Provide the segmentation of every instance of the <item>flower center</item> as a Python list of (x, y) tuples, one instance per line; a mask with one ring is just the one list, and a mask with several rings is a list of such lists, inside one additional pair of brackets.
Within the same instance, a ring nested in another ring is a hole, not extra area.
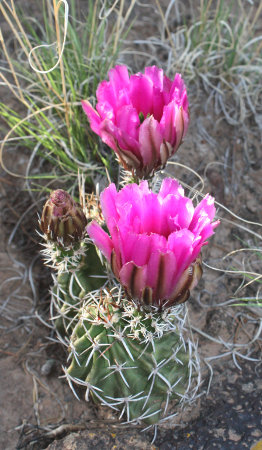
[(140, 113), (139, 111), (138, 117), (139, 115), (140, 124), (142, 124), (145, 119), (146, 118), (149, 118), (151, 114), (149, 113), (147, 113), (146, 117), (145, 117), (142, 111)]
[(140, 112), (139, 115), (140, 124), (142, 124), (145, 118), (143, 112)]

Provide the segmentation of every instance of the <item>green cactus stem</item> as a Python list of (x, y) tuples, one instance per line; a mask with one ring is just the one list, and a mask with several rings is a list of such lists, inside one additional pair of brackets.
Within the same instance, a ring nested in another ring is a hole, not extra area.
[(117, 287), (112, 292), (100, 291), (87, 296), (78, 315), (78, 321), (72, 333), (69, 345), (71, 365), (65, 370), (66, 376), (73, 390), (73, 382), (85, 386), (87, 401), (90, 394), (94, 401), (110, 407), (118, 411), (120, 420), (125, 414), (127, 422), (140, 421), (152, 426), (167, 417), (170, 402), (182, 405), (184, 401), (192, 399), (197, 389), (198, 383), (192, 375), (196, 373), (200, 376), (198, 359), (195, 353), (194, 346), (189, 339), (184, 340), (182, 335), (186, 306), (180, 305), (162, 313), (148, 313), (142, 310), (138, 311), (136, 306), (129, 303), (123, 298), (121, 288)]
[(52, 289), (51, 313), (51, 317), (57, 330), (61, 337), (70, 334), (76, 322), (76, 317), (83, 302), (84, 298), (88, 291), (93, 291), (102, 287), (105, 283), (105, 267), (102, 265), (95, 248), (92, 244), (86, 244), (84, 247), (84, 252), (79, 261), (77, 268), (72, 267), (66, 271), (62, 271), (58, 273), (57, 277), (53, 276), (54, 281), (54, 285)]

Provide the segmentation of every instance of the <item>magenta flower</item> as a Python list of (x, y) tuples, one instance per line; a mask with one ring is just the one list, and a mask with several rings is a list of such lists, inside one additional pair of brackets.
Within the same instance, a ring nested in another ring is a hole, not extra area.
[(169, 178), (163, 180), (159, 194), (151, 192), (146, 181), (141, 182), (140, 185), (134, 184), (127, 185), (118, 193), (113, 183), (102, 192), (100, 199), (103, 213), (111, 238), (94, 220), (88, 227), (88, 233), (93, 241), (111, 263), (112, 269), (116, 277), (124, 287), (128, 296), (139, 304), (161, 308), (184, 302), (189, 297), (190, 291), (198, 282), (202, 274), (200, 255), (201, 247), (206, 244), (208, 239), (219, 222), (211, 222), (215, 215), (214, 199), (208, 194), (195, 209), (190, 198), (185, 198), (183, 189), (176, 180)]
[(115, 151), (124, 168), (135, 172), (140, 178), (148, 176), (155, 170), (164, 167), (169, 157), (175, 153), (187, 131), (189, 119), (188, 104), (186, 89), (180, 74), (177, 74), (172, 82), (161, 70), (155, 66), (145, 68), (145, 74), (138, 73), (129, 77), (127, 66), (117, 66), (109, 71), (109, 81), (102, 81), (99, 85), (96, 93), (98, 101), (95, 111), (88, 101), (82, 101), (83, 108), (89, 119), (92, 130), (100, 136), (105, 143)]

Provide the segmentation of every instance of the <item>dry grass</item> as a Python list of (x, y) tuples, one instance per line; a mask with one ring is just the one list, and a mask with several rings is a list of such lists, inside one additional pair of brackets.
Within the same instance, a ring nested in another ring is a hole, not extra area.
[(253, 117), (261, 131), (262, 127), (261, 120), (261, 86), (262, 60), (261, 56), (262, 40), (260, 23), (262, 10), (261, 2), (258, 6), (254, 4), (248, 5), (246, 0), (231, 1), (219, 0), (215, 1), (209, 0), (189, 1), (189, 5), (179, 1), (171, 0), (165, 11), (160, 0), (154, 0), (161, 20), (159, 34), (147, 39), (135, 39), (135, 49), (128, 53), (129, 57), (133, 56), (135, 62), (142, 66), (156, 64), (164, 68), (167, 74), (172, 75), (176, 72), (181, 72), (187, 81), (188, 85), (196, 85), (200, 91), (204, 88), (208, 95), (207, 102), (214, 101), (214, 111), (217, 115), (222, 114), (229, 124), (237, 126), (243, 125), (249, 117)]
[[(2, 54), (0, 78), (2, 86), (13, 95), (17, 102), (16, 110), (11, 109), (4, 103), (0, 103), (0, 113), (10, 129), (1, 142), (0, 159), (4, 169), (9, 175), (34, 179), (52, 180), (61, 177), (74, 183), (79, 169), (86, 175), (88, 183), (92, 185), (96, 176), (104, 175), (104, 165), (110, 171), (110, 158), (101, 145), (95, 135), (91, 132), (81, 106), (81, 99), (91, 98), (95, 93), (98, 82), (106, 75), (110, 67), (115, 63), (120, 48), (120, 36), (125, 36), (128, 30), (132, 10), (136, 0), (132, 0), (127, 9), (123, 11), (124, 0), (117, 2), (112, 6), (107, 0), (102, 4), (97, 0), (88, 2), (88, 14), (83, 23), (79, 19), (74, 1), (70, 2), (70, 12), (66, 0), (44, 2), (43, 11), (39, 13), (40, 17), (39, 23), (24, 18), (19, 14), (13, 1), (4, 0), (0, 5), (0, 10), (12, 34), (16, 52), (12, 54), (1, 33), (0, 42), (3, 50)], [(26, 173), (15, 173), (8, 164), (5, 152), (17, 146), (21, 142), (31, 153)], [(52, 164), (53, 169), (48, 172), (35, 173), (35, 155), (40, 156)], [(55, 36), (53, 31), (55, 26)]]

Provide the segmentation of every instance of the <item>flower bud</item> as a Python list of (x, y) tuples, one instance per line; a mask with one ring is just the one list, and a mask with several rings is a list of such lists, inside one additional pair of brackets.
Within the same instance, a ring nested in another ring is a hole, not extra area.
[(40, 224), (40, 229), (46, 236), (49, 241), (57, 242), (59, 245), (68, 246), (79, 241), (81, 239), (87, 224), (87, 220), (81, 207), (80, 204), (76, 203), (70, 195), (65, 191), (61, 189), (53, 191), (44, 206)]

